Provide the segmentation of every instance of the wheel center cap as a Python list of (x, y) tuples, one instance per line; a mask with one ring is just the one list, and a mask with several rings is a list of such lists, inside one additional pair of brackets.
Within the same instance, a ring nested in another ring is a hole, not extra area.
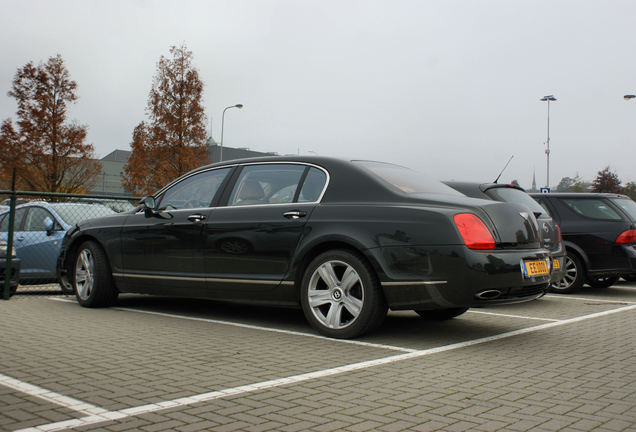
[(343, 290), (342, 292), (341, 288), (335, 288), (332, 293), (332, 296), (333, 300), (337, 301), (341, 301), (344, 295)]

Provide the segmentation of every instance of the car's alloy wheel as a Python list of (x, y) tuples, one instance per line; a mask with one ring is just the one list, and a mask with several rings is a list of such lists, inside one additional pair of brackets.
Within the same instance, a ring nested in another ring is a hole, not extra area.
[(349, 338), (359, 336), (379, 326), (386, 314), (387, 307), (375, 274), (369, 264), (357, 254), (343, 250), (334, 250), (319, 255), (308, 266), (303, 279), (301, 301), (304, 313), (311, 325), (324, 335), (339, 338)]
[(75, 286), (77, 297), (86, 302), (92, 293), (94, 282), (95, 273), (93, 256), (91, 251), (87, 248), (81, 250), (76, 260), (74, 276)]
[(592, 277), (587, 280), (587, 284), (594, 288), (607, 288), (614, 284), (618, 280), (619, 276), (598, 276), (596, 277)]
[(583, 284), (583, 267), (579, 258), (575, 255), (568, 252), (565, 257), (564, 274), (563, 278), (559, 281), (551, 284), (551, 291), (559, 293), (572, 293), (580, 290)]
[(87, 241), (78, 248), (75, 256), (74, 265), (72, 273), (72, 281), (76, 297), (78, 301), (82, 306), (91, 307), (98, 307), (109, 306), (116, 300), (118, 293), (115, 288), (110, 269), (105, 253), (97, 243), (91, 241)]
[(464, 307), (459, 308), (453, 308), (433, 310), (414, 310), (423, 318), (429, 320), (444, 320), (451, 319), (460, 315), (466, 312), (470, 308)]

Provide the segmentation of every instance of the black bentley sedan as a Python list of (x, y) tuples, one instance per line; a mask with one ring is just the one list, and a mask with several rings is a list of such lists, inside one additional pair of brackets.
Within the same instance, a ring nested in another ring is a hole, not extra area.
[(525, 206), (468, 198), (445, 185), (407, 168), (380, 162), (343, 160), (320, 157), (268, 157), (229, 161), (199, 168), (177, 179), (152, 196), (146, 197), (135, 211), (83, 222), (66, 234), (58, 265), (59, 278), (68, 289), (73, 289), (80, 304), (87, 307), (110, 306), (119, 293), (143, 293), (301, 307), (309, 323), (323, 335), (349, 339), (373, 330), (381, 324), (388, 309), (412, 309), (425, 318), (449, 319), (466, 311), (469, 307), (537, 299), (549, 289), (551, 258), (541, 243), (535, 217)]
[(521, 187), (513, 184), (445, 181), (445, 184), (470, 197), (495, 200), (495, 201), (510, 202), (527, 206), (537, 219), (544, 247), (550, 251), (552, 259), (551, 285), (553, 289), (559, 289), (562, 280), (564, 276), (564, 267), (566, 254), (562, 239), (560, 228), (548, 211), (544, 208)]

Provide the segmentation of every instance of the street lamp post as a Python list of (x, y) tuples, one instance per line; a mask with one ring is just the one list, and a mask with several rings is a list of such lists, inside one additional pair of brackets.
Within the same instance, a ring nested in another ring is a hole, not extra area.
[(235, 105), (229, 106), (224, 109), (222, 115), (222, 124), (221, 133), (220, 148), (220, 152), (219, 161), (223, 161), (223, 142), (224, 122), (225, 111), (231, 108), (237, 108), (242, 109), (244, 105), (242, 104), (237, 104)]
[(550, 102), (558, 100), (552, 95), (546, 95), (539, 100), (543, 101), (547, 101), (548, 105), (547, 114), (547, 132), (546, 151), (545, 149), (547, 163), (546, 182), (546, 188), (550, 188), (549, 177), (549, 170), (550, 166), (549, 162), (550, 154)]

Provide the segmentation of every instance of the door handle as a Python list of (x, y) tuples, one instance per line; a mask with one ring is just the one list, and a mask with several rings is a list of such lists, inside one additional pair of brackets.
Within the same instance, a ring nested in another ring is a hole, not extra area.
[(187, 217), (188, 220), (195, 223), (200, 222), (206, 219), (206, 216), (201, 214), (193, 214)]
[(306, 213), (301, 211), (289, 211), (285, 213), (284, 212), (283, 216), (289, 219), (299, 219), (306, 216)]

